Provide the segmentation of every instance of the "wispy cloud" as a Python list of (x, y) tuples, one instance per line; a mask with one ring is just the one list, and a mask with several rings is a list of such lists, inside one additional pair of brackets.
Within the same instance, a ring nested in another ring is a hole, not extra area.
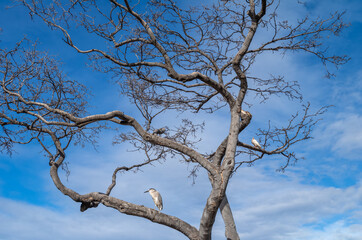
[(59, 211), (7, 199), (0, 197), (0, 219), (1, 223), (0, 228), (0, 239), (12, 240), (19, 239), (27, 240), (68, 239), (109, 239), (109, 240), (122, 238), (123, 239), (155, 239), (150, 233), (156, 234), (159, 239), (170, 239), (166, 236), (179, 239), (183, 237), (179, 232), (172, 231), (162, 226), (153, 224), (148, 221), (142, 221), (138, 218), (118, 214), (103, 207), (99, 207), (96, 211), (91, 210), (84, 213), (74, 212)]
[(341, 239), (347, 239), (348, 231), (355, 229), (362, 231), (362, 221), (357, 218), (353, 218), (353, 225), (346, 220), (352, 220), (351, 216), (351, 212), (357, 212), (362, 210), (362, 185), (360, 184), (346, 188), (325, 187), (308, 185), (296, 182), (291, 178), (284, 176), (276, 177), (268, 177), (253, 169), (251, 174), (244, 172), (244, 176), (235, 181), (230, 191), (234, 196), (236, 192), (238, 197), (231, 197), (231, 202), (234, 202), (235, 213), (241, 238), (246, 239), (268, 240), (275, 239), (308, 239), (302, 234), (311, 233), (315, 233), (317, 237), (312, 239), (334, 239), (326, 237), (333, 237), (336, 230), (335, 227), (343, 221), (343, 229), (340, 230), (345, 234)]
[(315, 134), (315, 145), (310, 147), (317, 149), (330, 149), (340, 157), (351, 159), (355, 159), (360, 160), (362, 152), (362, 130), (361, 125), (362, 119), (362, 115), (355, 113), (340, 113), (336, 115), (332, 121), (325, 122), (322, 127), (317, 130)]

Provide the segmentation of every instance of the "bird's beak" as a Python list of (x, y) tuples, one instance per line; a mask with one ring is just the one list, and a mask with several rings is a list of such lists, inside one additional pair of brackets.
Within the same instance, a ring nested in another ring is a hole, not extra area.
[(145, 193), (149, 192), (149, 190), (148, 190), (143, 193)]

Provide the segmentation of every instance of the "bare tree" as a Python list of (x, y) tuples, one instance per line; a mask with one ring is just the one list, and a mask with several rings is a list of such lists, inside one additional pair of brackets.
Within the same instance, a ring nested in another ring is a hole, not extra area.
[[(64, 42), (79, 53), (88, 55), (93, 67), (98, 70), (112, 75), (121, 87), (122, 94), (128, 96), (134, 107), (140, 112), (142, 119), (137, 119), (119, 110), (93, 115), (87, 113), (86, 88), (62, 73), (57, 62), (45, 53), (36, 50), (36, 46), (25, 40), (19, 43), (12, 49), (2, 49), (0, 53), (1, 91), (0, 99), (1, 151), (11, 153), (13, 144), (26, 144), (37, 140), (49, 157), (50, 173), (55, 186), (65, 195), (81, 204), (81, 211), (103, 204), (125, 214), (145, 218), (155, 223), (165, 225), (182, 233), (190, 239), (210, 239), (216, 215), (219, 209), (225, 224), (225, 235), (227, 239), (239, 239), (231, 209), (225, 193), (231, 176), (244, 164), (252, 164), (268, 155), (277, 155), (286, 160), (281, 171), (298, 158), (290, 147), (299, 142), (311, 138), (311, 131), (326, 108), (311, 113), (309, 103), (304, 105), (301, 112), (293, 115), (285, 127), (269, 127), (256, 133), (260, 147), (239, 141), (239, 136), (251, 122), (252, 114), (246, 110), (245, 94), (255, 94), (263, 102), (273, 95), (285, 96), (291, 99), (302, 99), (297, 82), (290, 82), (279, 76), (264, 77), (252, 75), (250, 68), (265, 52), (285, 53), (289, 51), (310, 53), (320, 59), (325, 66), (343, 64), (349, 59), (345, 56), (329, 56), (323, 39), (331, 35), (337, 35), (346, 25), (341, 18), (343, 14), (334, 13), (327, 19), (308, 16), (291, 24), (278, 15), (278, 2), (272, 0), (222, 1), (206, 5), (182, 9), (172, 0), (149, 0), (146, 6), (126, 0), (122, 1), (68, 0), (47, 1), (37, 0), (19, 0), (29, 11), (30, 15), (41, 19), (53, 30), (60, 31), (64, 36)], [(198, 228), (176, 217), (110, 196), (116, 183), (117, 173), (137, 169), (152, 162), (171, 158), (184, 161), (207, 171), (212, 189), (205, 204)], [(131, 142), (135, 150), (144, 152), (145, 160), (131, 166), (122, 166), (115, 169), (111, 178), (111, 184), (103, 193), (97, 192), (81, 194), (67, 187), (58, 175), (58, 169), (65, 166), (67, 148), (72, 142), (94, 142), (93, 136), (104, 129), (106, 123), (108, 128), (123, 126), (130, 128), (130, 133), (119, 134), (115, 142)], [(167, 126), (156, 129), (153, 124), (155, 119), (170, 111), (186, 111), (195, 114), (202, 112), (212, 114), (222, 108), (228, 108), (230, 116), (229, 130), (212, 153), (200, 153), (195, 146), (203, 142), (194, 135), (204, 126), (185, 119), (180, 127)], [(90, 48), (82, 47), (82, 42), (78, 42), (73, 38), (74, 26), (82, 27), (91, 37), (105, 40), (101, 46), (96, 40)], [(259, 31), (264, 34), (261, 40), (253, 36)]]

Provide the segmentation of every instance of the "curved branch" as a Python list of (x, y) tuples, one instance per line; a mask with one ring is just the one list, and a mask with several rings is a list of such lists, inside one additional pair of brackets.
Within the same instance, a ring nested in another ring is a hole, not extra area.
[[(64, 156), (60, 156), (56, 163), (51, 166), (50, 173), (52, 179), (56, 187), (65, 195), (69, 196), (73, 200), (77, 202), (88, 203), (92, 202), (98, 204), (96, 203), (101, 203), (107, 207), (111, 207), (117, 210), (122, 213), (135, 216), (144, 218), (156, 223), (158, 223), (172, 228), (184, 234), (190, 239), (199, 240), (198, 230), (194, 227), (182, 220), (176, 217), (161, 213), (153, 209), (143, 206), (138, 205), (121, 200), (107, 195), (102, 193), (96, 192), (91, 193), (82, 195), (64, 186), (60, 179), (58, 175), (58, 169), (64, 160)], [(61, 150), (60, 143), (55, 139), (55, 145)]]
[(143, 163), (139, 164), (133, 165), (130, 167), (124, 167), (126, 166), (116, 168), (113, 173), (112, 176), (112, 182), (108, 188), (105, 194), (108, 196), (109, 196), (112, 190), (116, 184), (116, 176), (118, 172), (123, 171), (129, 171), (135, 169), (137, 169), (150, 163), (154, 161), (155, 161), (159, 160), (157, 158), (153, 160), (149, 160)]

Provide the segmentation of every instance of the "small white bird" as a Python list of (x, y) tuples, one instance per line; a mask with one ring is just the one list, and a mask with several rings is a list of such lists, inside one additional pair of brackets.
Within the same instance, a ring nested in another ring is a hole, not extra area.
[(163, 208), (163, 205), (162, 198), (159, 192), (154, 189), (155, 188), (150, 188), (150, 189), (144, 192), (144, 193), (149, 192), (149, 193), (151, 196), (155, 204), (155, 206), (159, 209), (159, 213)]
[(251, 141), (254, 146), (258, 148), (262, 148), (261, 147), (257, 140), (253, 137)]

